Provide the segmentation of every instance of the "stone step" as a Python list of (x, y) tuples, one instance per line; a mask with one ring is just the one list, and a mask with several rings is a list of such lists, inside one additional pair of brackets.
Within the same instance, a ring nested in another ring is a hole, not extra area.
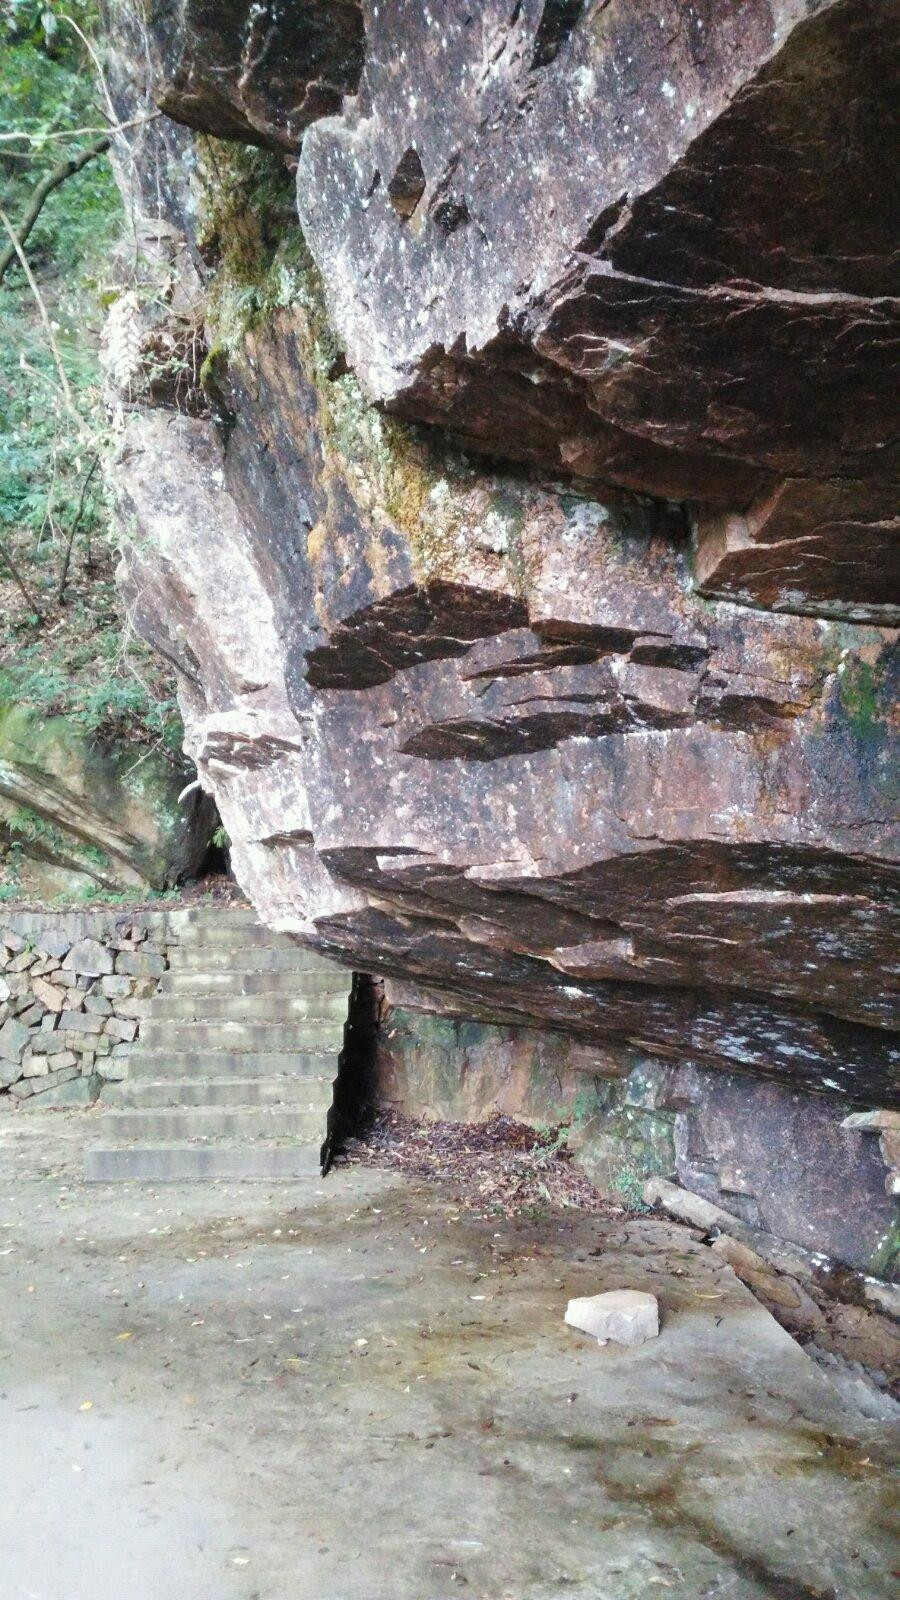
[(259, 918), (252, 905), (224, 907), (206, 905), (181, 908), (170, 914), (172, 926), (177, 929), (202, 927), (208, 925), (235, 927), (249, 925), (259, 926)]
[(299, 1020), (289, 1023), (220, 1020), (216, 1022), (183, 1022), (155, 1021), (152, 1011), (141, 1029), (141, 1045), (150, 1051), (220, 1050), (224, 1052), (294, 1052), (305, 1049), (332, 1050), (339, 1053), (343, 1043), (344, 1023), (330, 1020), (320, 1022)]
[(157, 1081), (179, 1078), (189, 1079), (202, 1078), (291, 1076), (300, 1080), (334, 1076), (337, 1070), (338, 1051), (321, 1049), (281, 1051), (171, 1050), (156, 1051), (140, 1048), (125, 1059), (126, 1081), (131, 1082), (138, 1079)]
[(307, 1109), (316, 1108), (324, 1115), (332, 1104), (334, 1079), (331, 1073), (317, 1077), (284, 1076), (258, 1077), (128, 1079), (105, 1086), (101, 1104), (105, 1107), (174, 1107), (196, 1105), (300, 1105)]
[(104, 1113), (101, 1126), (102, 1137), (114, 1143), (133, 1141), (167, 1142), (217, 1139), (266, 1140), (292, 1139), (321, 1144), (326, 1132), (326, 1110), (294, 1106), (194, 1106), (177, 1107), (147, 1107), (115, 1109)]
[(258, 923), (246, 922), (233, 927), (225, 919), (213, 919), (206, 923), (198, 923), (186, 929), (179, 945), (178, 949), (222, 949), (256, 947), (294, 949), (301, 948), (291, 935), (273, 930)]
[(160, 983), (160, 993), (167, 995), (196, 994), (258, 995), (263, 994), (343, 995), (347, 999), (350, 993), (351, 973), (347, 970), (332, 968), (320, 972), (292, 969), (277, 971), (238, 971), (226, 969), (206, 971), (189, 967), (166, 971)]
[(347, 1022), (348, 995), (345, 991), (337, 993), (322, 993), (312, 996), (282, 992), (275, 994), (244, 995), (231, 993), (161, 995), (154, 997), (148, 1021), (198, 1021), (295, 1022), (297, 1027), (305, 1029), (307, 1022)]
[(97, 1148), (86, 1152), (85, 1177), (88, 1182), (107, 1182), (128, 1180), (157, 1182), (203, 1180), (261, 1181), (276, 1182), (301, 1178), (317, 1178), (320, 1173), (319, 1141), (313, 1143), (276, 1145), (254, 1144), (166, 1144)]
[(296, 946), (290, 948), (249, 945), (222, 947), (186, 945), (173, 946), (169, 956), (171, 972), (181, 974), (218, 971), (231, 972), (298, 972), (323, 974), (337, 972), (341, 969), (314, 953)]

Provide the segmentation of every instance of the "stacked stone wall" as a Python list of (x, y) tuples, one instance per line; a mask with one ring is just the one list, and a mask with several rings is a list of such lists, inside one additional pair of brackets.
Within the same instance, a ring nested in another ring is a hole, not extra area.
[(168, 964), (169, 950), (178, 940), (178, 913), (97, 910), (85, 912), (22, 912), (0, 917), (0, 1108), (7, 1111), (89, 1103), (101, 1094), (104, 1084), (123, 1078), (126, 1060), (138, 1040), (141, 1024)]

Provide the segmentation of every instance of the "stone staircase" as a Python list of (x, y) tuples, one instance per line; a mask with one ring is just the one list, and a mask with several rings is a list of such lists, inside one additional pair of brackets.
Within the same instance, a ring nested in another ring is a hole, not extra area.
[(123, 1082), (111, 1086), (100, 1122), (102, 1142), (86, 1153), (87, 1181), (126, 1179), (173, 1181), (203, 1178), (281, 1180), (317, 1175), (348, 1010), (350, 974), (260, 925), (251, 910), (188, 912), (158, 994), (152, 998)]

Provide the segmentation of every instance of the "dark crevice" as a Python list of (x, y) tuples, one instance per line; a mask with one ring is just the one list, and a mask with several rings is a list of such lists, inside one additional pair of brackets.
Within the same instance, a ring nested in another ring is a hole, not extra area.
[(395, 211), (401, 219), (406, 220), (410, 218), (417, 207), (425, 191), (426, 181), (420, 157), (414, 147), (410, 145), (401, 158), (387, 187), (388, 196)]
[(445, 196), (432, 206), (430, 213), (431, 218), (444, 233), (448, 235), (470, 220), (470, 213), (464, 200)]
[(343, 1046), (339, 1056), (332, 1105), (328, 1112), (325, 1139), (319, 1152), (323, 1176), (327, 1173), (345, 1140), (357, 1133), (375, 1099), (377, 1031), (382, 985), (368, 974), (353, 972)]
[(550, 65), (555, 59), (573, 31), (583, 12), (585, 0), (546, 0), (535, 37), (531, 63), (532, 70)]
[(411, 586), (360, 610), (333, 628), (328, 643), (310, 650), (306, 656), (307, 680), (314, 689), (364, 689), (390, 680), (397, 672), (428, 661), (465, 654), (474, 641), (526, 625), (526, 606), (516, 598), (469, 586), (444, 582), (426, 586)]

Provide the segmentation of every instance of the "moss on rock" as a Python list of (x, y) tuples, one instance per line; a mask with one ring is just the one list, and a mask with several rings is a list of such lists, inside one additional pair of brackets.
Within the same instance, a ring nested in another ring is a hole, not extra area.
[(206, 307), (211, 350), (202, 368), (201, 383), (213, 395), (221, 389), (225, 368), (247, 366), (248, 334), (256, 341), (279, 337), (279, 314), (287, 313), (305, 375), (317, 393), (326, 484), (332, 478), (348, 484), (359, 506), (374, 525), (396, 530), (407, 541), (414, 573), (420, 582), (473, 580), (473, 558), (510, 593), (525, 595), (529, 571), (521, 536), (534, 486), (514, 471), (488, 479), (459, 448), (429, 430), (391, 416), (370, 404), (355, 376), (347, 371), (329, 319), (322, 283), (296, 220), (292, 182), (280, 157), (272, 153), (201, 138), (198, 177), (201, 247), (216, 264)]
[(0, 703), (0, 881), (12, 892), (36, 892), (44, 882), (60, 892), (68, 886), (83, 890), (94, 884), (106, 889), (163, 888), (198, 867), (213, 826), (211, 810), (204, 804), (185, 809), (178, 805), (178, 795), (185, 782), (185, 768), (158, 750), (99, 740), (84, 734), (66, 717), (44, 717), (30, 708)]

